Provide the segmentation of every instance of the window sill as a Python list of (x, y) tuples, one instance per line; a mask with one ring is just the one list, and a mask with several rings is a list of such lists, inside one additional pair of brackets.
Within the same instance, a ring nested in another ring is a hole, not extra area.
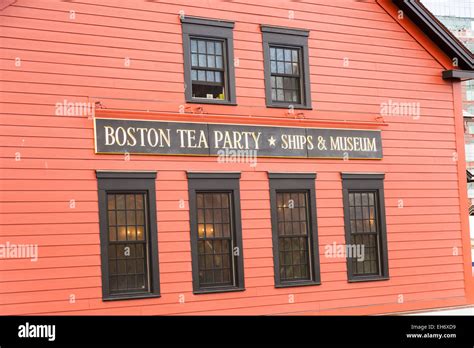
[(289, 109), (291, 105), (292, 107), (292, 109), (299, 110), (312, 110), (314, 109), (310, 106), (303, 105), (299, 104), (298, 105), (292, 104), (267, 104), (266, 107), (271, 108)]
[(136, 294), (128, 294), (110, 295), (106, 297), (103, 297), (102, 301), (113, 301), (126, 300), (141, 299), (156, 298), (160, 298), (161, 296), (160, 294), (146, 293), (140, 293)]
[(245, 291), (245, 288), (227, 287), (225, 288), (210, 288), (206, 289), (194, 290), (193, 292), (195, 295), (206, 294), (222, 293), (229, 292), (238, 292)]
[(222, 105), (237, 106), (237, 103), (231, 101), (219, 100), (212, 99), (208, 99), (202, 98), (204, 99), (194, 99), (186, 100), (186, 103), (199, 104), (209, 104)]
[(369, 282), (372, 281), (385, 281), (391, 279), (387, 276), (379, 276), (373, 277), (375, 276), (371, 276), (369, 277), (360, 277), (349, 279), (348, 278), (348, 283)]
[(319, 281), (296, 281), (292, 282), (287, 282), (279, 284), (275, 284), (275, 288), (286, 288), (293, 287), (310, 286), (314, 286), (321, 285), (321, 282)]

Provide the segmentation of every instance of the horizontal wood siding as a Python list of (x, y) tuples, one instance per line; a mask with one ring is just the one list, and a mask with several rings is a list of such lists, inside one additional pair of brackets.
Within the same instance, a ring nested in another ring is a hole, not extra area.
[[(115, 0), (69, 2), (41, 0), (18, 0), (1, 12), (0, 53), (1, 104), (0, 135), (0, 243), (39, 244), (39, 260), (0, 259), (0, 314), (255, 314), (380, 313), (465, 303), (460, 203), (456, 157), (456, 142), (452, 84), (441, 79), (442, 65), (375, 1), (354, 2), (350, 0), (272, 1), (202, 1), (180, 0), (154, 2)], [(369, 129), (382, 128), (384, 159), (380, 161), (260, 158), (255, 169), (246, 164), (219, 164), (215, 158), (139, 156), (94, 155), (93, 120), (87, 117), (55, 116), (55, 104), (64, 100), (79, 102), (101, 102), (108, 116), (134, 112), (159, 121), (161, 112), (177, 120), (185, 116), (199, 122), (234, 119), (236, 123), (279, 123), (298, 126), (301, 122), (341, 122), (368, 123)], [(157, 170), (157, 212), (162, 298), (108, 302), (102, 302), (97, 185), (95, 170)], [(186, 171), (241, 171), (241, 201), (246, 291), (235, 293), (193, 295)], [(318, 286), (274, 289), (270, 209), (267, 171), (315, 172), (322, 284)], [(386, 172), (385, 187), (390, 280), (381, 282), (347, 283), (346, 259), (324, 257), (325, 245), (344, 242), (341, 172)], [(200, 115), (196, 104), (185, 104), (180, 10), (189, 15), (235, 21), (234, 38), (237, 106), (204, 105)], [(309, 40), (310, 72), (313, 110), (306, 110), (296, 119), (285, 110), (265, 108), (262, 42), (259, 24), (311, 29)], [(389, 116), (379, 120), (381, 104), (389, 101), (420, 102), (421, 117)], [(185, 304), (179, 304), (179, 295), (185, 295)], [(15, 58), (21, 59), (21, 66), (15, 66)], [(130, 67), (124, 65), (125, 58), (130, 58)], [(75, 11), (75, 19), (70, 19), (70, 10)], [(178, 113), (184, 104), (186, 115)]]

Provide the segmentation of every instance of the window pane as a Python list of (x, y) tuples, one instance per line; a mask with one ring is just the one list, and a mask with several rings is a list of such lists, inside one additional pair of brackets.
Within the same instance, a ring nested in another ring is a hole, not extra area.
[(299, 97), (297, 92), (295, 91), (293, 91), (292, 94), (292, 101), (296, 103), (299, 103)]
[(214, 82), (214, 72), (212, 71), (207, 71), (206, 81), (207, 80), (209, 82)]
[(120, 194), (116, 195), (116, 200), (117, 208), (115, 209), (125, 209), (125, 196), (123, 194)]
[(136, 195), (136, 208), (139, 209), (143, 209), (143, 197), (145, 196), (141, 195)]
[(284, 94), (283, 90), (279, 89), (277, 91), (277, 96), (276, 100), (280, 101), (284, 101)]
[(133, 209), (131, 210), (135, 209), (135, 195), (131, 194), (127, 194), (129, 195), (126, 195), (126, 207), (128, 210)]
[(117, 237), (117, 231), (116, 227), (109, 227), (109, 240), (111, 241), (115, 241)]
[(215, 60), (215, 56), (214, 56), (211, 55), (207, 57), (207, 66), (213, 68), (216, 66)]
[(283, 78), (281, 77), (275, 77), (276, 83), (276, 88), (281, 89), (283, 88)]
[(219, 82), (218, 83), (222, 82), (221, 74), (223, 73), (219, 72), (216, 71), (215, 74), (215, 82)]
[(277, 60), (282, 61), (284, 60), (284, 53), (282, 48), (277, 48), (276, 50), (277, 56)]
[(205, 81), (205, 71), (203, 70), (198, 70), (198, 80), (203, 81)]
[(116, 224), (116, 212), (114, 211), (109, 211), (108, 214), (108, 220), (109, 226), (117, 225)]
[(193, 53), (197, 52), (197, 41), (192, 39), (191, 42), (191, 52)]
[(202, 40), (199, 40), (198, 43), (198, 52), (201, 53), (206, 53), (206, 42)]
[(296, 63), (292, 63), (292, 74), (295, 75), (299, 75), (299, 65)]
[(108, 198), (108, 209), (115, 209), (115, 195), (109, 195)]
[(198, 55), (196, 54), (192, 54), (191, 57), (191, 62), (192, 66), (198, 66)]
[(123, 241), (127, 239), (126, 236), (126, 228), (125, 226), (122, 226), (118, 227), (118, 240)]
[(281, 74), (285, 73), (284, 64), (284, 62), (277, 62), (277, 73), (281, 73)]
[(126, 216), (125, 211), (118, 211), (116, 212), (117, 218), (117, 224), (120, 225), (126, 225)]
[(298, 62), (298, 50), (292, 50), (292, 61), (294, 62)]
[(215, 51), (216, 55), (222, 55), (222, 42), (215, 42)]
[(222, 56), (216, 56), (216, 68), (222, 69), (223, 67), (223, 60)]
[(207, 63), (206, 59), (206, 55), (200, 54), (198, 55), (199, 65), (201, 67), (206, 67)]
[(277, 71), (277, 66), (275, 61), (271, 61), (270, 66), (271, 73), (276, 73)]
[(214, 46), (215, 48), (214, 42), (210, 41), (208, 41), (207, 44), (207, 53), (209, 54), (213, 54), (215, 53)]

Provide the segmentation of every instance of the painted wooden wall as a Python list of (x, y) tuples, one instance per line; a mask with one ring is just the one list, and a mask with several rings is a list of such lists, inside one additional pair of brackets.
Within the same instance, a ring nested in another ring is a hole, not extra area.
[[(392, 312), (466, 303), (460, 199), (453, 85), (440, 79), (447, 60), (416, 28), (408, 32), (392, 16), (396, 11), (387, 4), (388, 10), (374, 1), (357, 2), (349, 0), (264, 1), (168, 0), (161, 1), (91, 0), (74, 1), (21, 0), (2, 2), (0, 54), (1, 144), (0, 242), (39, 244), (39, 260), (0, 259), (0, 314), (356, 314)], [(246, 123), (382, 129), (384, 159), (380, 161), (305, 160), (299, 159), (260, 159), (255, 169), (246, 164), (220, 164), (213, 158), (140, 156), (94, 155), (93, 124), (91, 117), (55, 116), (55, 103), (64, 101), (100, 102), (104, 109), (96, 111), (97, 116)], [(96, 170), (157, 170), (157, 215), (162, 298), (103, 302), (101, 296), (97, 183)], [(186, 171), (242, 171), (241, 198), (246, 292), (192, 295), (192, 284), (188, 200)], [(322, 286), (274, 289), (269, 193), (266, 171), (318, 172), (316, 187)], [(346, 260), (323, 257), (326, 244), (345, 243), (340, 172), (386, 172), (385, 184), (390, 280), (381, 282), (347, 283)], [(238, 106), (202, 106), (185, 104), (180, 14), (235, 21), (236, 90)], [(310, 29), (309, 50), (313, 109), (295, 117), (284, 110), (265, 108), (261, 24)], [(421, 117), (395, 116), (379, 117), (381, 104), (389, 101), (420, 102)], [(185, 304), (178, 303), (180, 294), (185, 295)], [(186, 202), (184, 210), (178, 206), (180, 199)], [(289, 303), (289, 295), (294, 295), (294, 303)]]

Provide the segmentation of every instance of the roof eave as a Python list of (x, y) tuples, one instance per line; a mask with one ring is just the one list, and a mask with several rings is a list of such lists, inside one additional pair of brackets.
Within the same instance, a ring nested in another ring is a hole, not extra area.
[(419, 0), (391, 0), (397, 6), (433, 41), (454, 61), (454, 65), (464, 70), (474, 70), (474, 58), (471, 52), (437, 19), (435, 17)]

